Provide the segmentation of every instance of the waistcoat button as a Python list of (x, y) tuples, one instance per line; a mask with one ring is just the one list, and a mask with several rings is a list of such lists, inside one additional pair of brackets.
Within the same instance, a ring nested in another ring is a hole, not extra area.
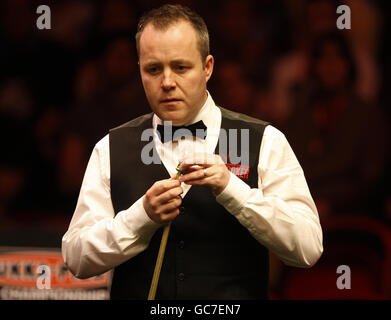
[(179, 273), (178, 276), (178, 280), (183, 281), (185, 278), (185, 274), (183, 273)]

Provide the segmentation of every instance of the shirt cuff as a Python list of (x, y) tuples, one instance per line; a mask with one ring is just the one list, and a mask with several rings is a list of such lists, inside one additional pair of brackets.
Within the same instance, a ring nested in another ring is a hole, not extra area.
[(251, 194), (251, 189), (248, 185), (230, 171), (230, 179), (225, 189), (216, 197), (216, 201), (224, 207), (228, 211), (235, 216), (239, 214), (242, 209), (245, 205)]
[(133, 204), (130, 208), (124, 211), (124, 219), (126, 224), (133, 234), (140, 236), (138, 237), (143, 237), (150, 238), (159, 227), (161, 227), (161, 224), (155, 222), (149, 217), (144, 208), (143, 203), (143, 197), (142, 197)]

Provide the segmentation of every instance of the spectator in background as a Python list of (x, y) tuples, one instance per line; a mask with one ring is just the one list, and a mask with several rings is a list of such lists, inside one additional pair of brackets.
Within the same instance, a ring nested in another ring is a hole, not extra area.
[(342, 213), (354, 213), (373, 214), (370, 202), (373, 188), (382, 174), (386, 164), (387, 142), (387, 131), (378, 106), (365, 104), (355, 90), (356, 80), (356, 67), (351, 49), (342, 34), (332, 33), (321, 37), (315, 41), (309, 65), (311, 72), (310, 85), (308, 92), (303, 92), (301, 100), (296, 100), (296, 105), (287, 125), (287, 134), (299, 160), (303, 166), (319, 211), (321, 216)]
[(0, 2), (0, 38), (2, 46), (2, 50), (0, 50), (0, 79), (6, 79), (16, 77), (21, 77), (24, 81), (31, 80), (31, 76), (34, 69), (35, 57), (34, 28), (32, 28), (31, 21), (34, 21), (34, 9), (31, 1), (25, 0), (5, 0)]
[(124, 32), (128, 32), (136, 27), (137, 19), (134, 8), (130, 5), (128, 1), (122, 0), (112, 0), (108, 1), (104, 1), (101, 6), (100, 14), (100, 18), (98, 24), (98, 33), (104, 36)]
[(129, 35), (125, 34), (117, 34), (109, 37), (101, 53), (97, 59), (89, 59), (77, 69), (74, 81), (72, 103), (66, 117), (66, 127), (60, 145), (56, 171), (56, 178), (61, 206), (71, 212), (76, 203), (77, 197), (87, 163), (89, 154), (96, 142), (96, 137), (103, 137), (109, 129), (119, 125), (124, 118), (133, 118), (147, 111), (148, 106), (143, 93), (137, 70), (137, 59)]
[(252, 100), (254, 92), (254, 88), (251, 83), (245, 71), (238, 62), (232, 61), (223, 61), (220, 66), (216, 67), (216, 82), (215, 80), (216, 87), (214, 89), (216, 93), (216, 101), (218, 105), (231, 105), (233, 110), (240, 112), (249, 114), (252, 108)]
[(36, 44), (35, 61), (31, 64), (36, 68), (30, 73), (34, 80), (34, 89), (37, 94), (38, 104), (39, 108), (44, 111), (52, 107), (58, 109), (66, 110), (71, 100), (72, 80), (78, 66), (88, 53), (93, 25), (96, 15), (95, 5), (88, 1), (78, 1), (73, 0), (57, 2), (50, 6), (52, 15), (51, 22), (53, 27), (49, 30), (39, 30), (35, 28), (37, 40)]
[[(276, 58), (290, 46), (291, 38), (291, 29), (287, 17), (285, 8), (282, 1), (239, 1), (231, 0), (229, 1), (219, 1), (214, 4), (213, 10), (209, 20), (215, 31), (216, 36), (212, 38), (212, 46), (216, 52), (216, 57), (221, 61), (237, 64), (242, 69), (246, 76), (248, 82), (268, 82), (270, 76), (271, 68)], [(216, 79), (216, 87), (220, 87), (220, 81)], [(252, 106), (247, 111), (252, 116)], [(215, 81), (211, 81), (212, 86)]]
[(118, 34), (113, 36), (109, 37), (100, 55), (96, 60), (92, 59), (88, 60), (80, 66), (76, 73), (73, 90), (73, 101), (68, 114), (68, 132), (84, 140), (85, 147), (88, 155), (95, 144), (96, 137), (100, 136), (104, 136), (108, 129), (116, 126), (120, 124), (123, 118), (135, 117), (148, 110), (137, 71), (137, 61), (135, 49), (132, 44), (128, 34)]
[[(311, 59), (310, 57), (315, 39), (328, 33), (337, 31), (336, 22), (337, 18), (336, 9), (341, 3), (337, 0), (309, 0), (304, 2), (304, 7), (295, 10), (304, 14), (293, 13), (293, 15), (296, 20), (296, 47), (277, 61), (273, 70), (271, 80), (272, 83), (271, 90), (273, 97), (273, 108), (280, 109), (279, 113), (286, 119), (293, 110), (294, 103), (297, 99), (296, 95), (299, 88), (304, 88), (310, 84), (310, 69), (308, 63)], [(378, 68), (375, 62), (375, 56), (370, 52), (365, 51), (365, 47), (361, 46), (354, 40), (355, 46), (352, 55), (356, 61), (357, 76), (354, 89), (361, 100), (367, 103), (375, 103), (378, 90), (379, 78)], [(292, 8), (300, 2), (287, 2)], [(358, 6), (357, 9), (365, 10), (365, 6)], [(360, 20), (360, 23), (366, 24), (368, 22)], [(371, 9), (375, 10), (374, 5)]]
[(3, 138), (2, 143), (2, 156), (0, 160), (0, 217), (6, 219), (11, 218), (10, 212), (15, 210), (19, 199), (27, 183), (28, 173), (28, 165), (32, 157), (31, 122), (32, 119), (33, 105), (32, 95), (26, 83), (20, 78), (13, 78), (0, 84), (0, 133)]
[(259, 82), (256, 86), (256, 92), (253, 98), (253, 109), (251, 113), (251, 116), (258, 118), (266, 119), (272, 123), (278, 128), (284, 128), (286, 119), (284, 114), (280, 109), (273, 107), (273, 97), (270, 91), (270, 86), (265, 83)]
[(351, 29), (346, 34), (353, 49), (359, 70), (356, 87), (358, 93), (363, 101), (369, 103), (376, 103), (379, 92), (380, 82), (380, 71), (377, 62), (380, 40), (380, 31), (385, 19), (384, 19), (379, 8), (379, 1), (357, 0), (344, 0), (343, 4), (348, 5), (351, 11), (352, 16), (351, 23)]

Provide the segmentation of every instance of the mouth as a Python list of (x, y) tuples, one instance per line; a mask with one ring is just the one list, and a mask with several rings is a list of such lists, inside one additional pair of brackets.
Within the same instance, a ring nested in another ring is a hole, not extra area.
[(160, 100), (160, 103), (165, 104), (175, 104), (181, 101), (181, 100), (177, 98), (170, 97), (168, 98), (167, 98)]

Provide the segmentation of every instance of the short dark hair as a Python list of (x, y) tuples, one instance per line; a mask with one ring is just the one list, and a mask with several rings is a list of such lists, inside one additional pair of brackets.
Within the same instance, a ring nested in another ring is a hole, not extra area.
[(139, 43), (141, 35), (145, 27), (150, 23), (157, 29), (164, 31), (174, 24), (181, 21), (188, 21), (195, 30), (198, 42), (197, 44), (203, 63), (208, 55), (210, 50), (209, 45), (209, 35), (207, 27), (202, 17), (192, 10), (190, 8), (180, 5), (165, 4), (144, 14), (140, 19), (137, 27), (136, 40), (136, 45), (138, 56), (139, 54)]

